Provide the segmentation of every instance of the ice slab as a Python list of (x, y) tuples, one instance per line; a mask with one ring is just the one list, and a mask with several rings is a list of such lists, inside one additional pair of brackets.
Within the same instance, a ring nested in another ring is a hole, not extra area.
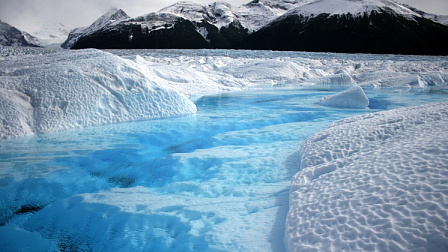
[(319, 103), (322, 105), (333, 107), (343, 108), (364, 109), (368, 107), (369, 103), (369, 99), (360, 86), (353, 86), (339, 93), (321, 98)]
[(7, 138), (69, 129), (120, 122), (190, 114), (196, 112), (196, 106), (184, 95), (179, 92), (154, 81), (149, 74), (142, 70), (138, 64), (109, 53), (96, 50), (85, 50), (73, 52), (62, 51), (43, 57), (39, 55), (29, 55), (19, 59), (12, 57), (2, 61), (2, 65), (6, 66), (0, 76), (0, 138)]
[(302, 154), (301, 169), (293, 178), (290, 194), (290, 209), (288, 214), (285, 240), (288, 251), (314, 250), (319, 251), (331, 249), (335, 251), (370, 251), (374, 250), (389, 251), (444, 251), (448, 246), (447, 228), (448, 212), (448, 141), (448, 102), (362, 115), (335, 122), (327, 128), (304, 141), (301, 148)]

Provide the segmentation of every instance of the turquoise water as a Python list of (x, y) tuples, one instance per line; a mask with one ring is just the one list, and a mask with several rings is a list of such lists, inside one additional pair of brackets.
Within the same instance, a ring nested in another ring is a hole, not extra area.
[(6, 242), (13, 247), (25, 242), (45, 248), (82, 250), (183, 251), (279, 251), (284, 250), (283, 243), (284, 222), (287, 211), (290, 179), (299, 169), (301, 141), (336, 120), (360, 114), (439, 101), (448, 101), (446, 91), (367, 89), (366, 93), (370, 100), (370, 107), (364, 110), (331, 108), (318, 105), (320, 97), (336, 93), (341, 90), (269, 88), (206, 96), (195, 101), (198, 111), (196, 115), (184, 117), (125, 123), (0, 141), (0, 243)]

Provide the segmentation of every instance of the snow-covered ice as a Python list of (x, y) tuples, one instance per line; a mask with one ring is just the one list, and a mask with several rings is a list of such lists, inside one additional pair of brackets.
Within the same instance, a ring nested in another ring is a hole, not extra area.
[[(62, 51), (51, 49), (21, 49), (0, 47), (0, 129), (6, 138), (38, 133), (34, 136), (1, 140), (0, 148), (0, 246), (8, 250), (108, 250), (257, 251), (268, 250), (277, 251), (288, 250), (446, 250), (447, 240), (447, 144), (447, 102), (382, 112), (378, 111), (447, 100), (448, 58), (442, 57), (219, 50), (114, 50), (106, 52), (96, 50)], [(359, 99), (347, 109), (333, 107), (355, 97)], [(331, 107), (319, 104), (324, 97)]]
[(6, 138), (83, 127), (107, 124), (120, 122), (182, 115), (195, 113), (196, 107), (187, 97), (172, 89), (163, 86), (163, 83), (153, 81), (137, 64), (114, 55), (96, 50), (84, 50), (86, 51), (70, 52), (63, 51), (46, 56), (36, 55), (31, 55), (21, 59), (7, 59), (0, 62), (2, 69), (0, 80), (0, 117), (2, 121), (0, 129), (0, 138)]
[(343, 108), (363, 109), (367, 108), (369, 104), (369, 100), (363, 90), (360, 86), (353, 86), (339, 93), (329, 96), (324, 97), (318, 102), (322, 105), (334, 107)]
[(3, 59), (0, 63), (1, 115), (2, 123), (0, 127), (1, 138), (6, 138), (97, 125), (128, 121), (189, 114), (194, 113), (196, 109), (193, 103), (186, 98), (207, 94), (241, 90), (258, 85), (277, 86), (293, 85), (298, 86), (330, 87), (343, 86), (418, 88), (445, 89), (448, 78), (448, 65), (445, 57), (427, 57), (423, 56), (407, 57), (402, 56), (348, 55), (283, 52), (264, 52), (213, 50), (209, 51), (205, 50), (192, 51), (188, 50), (163, 50), (143, 51), (137, 55), (132, 51), (111, 51), (123, 57), (96, 50), (66, 51), (53, 51), (37, 50), (25, 56), (13, 56), (22, 53), (12, 51), (6, 47), (1, 47)]
[(448, 247), (447, 227), (448, 223), (448, 103), (436, 103), (434, 104), (362, 115), (333, 123), (327, 128), (304, 141), (302, 147), (301, 170), (295, 174), (291, 185), (290, 208), (287, 219), (286, 242), (289, 251), (322, 251), (326, 250), (341, 251), (445, 251)]

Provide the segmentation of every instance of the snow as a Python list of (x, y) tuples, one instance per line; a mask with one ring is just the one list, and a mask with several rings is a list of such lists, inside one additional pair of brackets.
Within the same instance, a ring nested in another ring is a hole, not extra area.
[(1, 85), (0, 116), (2, 120), (0, 131), (0, 137), (5, 138), (57, 131), (74, 128), (84, 127), (129, 121), (183, 115), (195, 113), (196, 107), (187, 97), (174, 90), (161, 86), (164, 84), (154, 82), (137, 64), (114, 55), (96, 50), (85, 50), (77, 52), (62, 51), (47, 57), (36, 55), (27, 56), (25, 60), (6, 60), (1, 63), (4, 73), (0, 77)]
[(36, 40), (36, 44), (47, 47), (59, 47), (67, 38), (69, 34), (70, 30), (64, 24), (60, 23), (52, 22), (40, 24), (35, 23), (33, 26), (27, 26), (26, 29)]
[(300, 171), (294, 175), (290, 193), (290, 210), (287, 218), (286, 243), (288, 251), (321, 251), (325, 250), (340, 251), (346, 250), (363, 251), (379, 250), (384, 251), (445, 251), (448, 247), (448, 238), (446, 234), (448, 215), (448, 184), (446, 180), (448, 163), (448, 102), (362, 115), (336, 122), (304, 141), (301, 148), (302, 155)]
[(100, 17), (93, 23), (87, 27), (82, 27), (73, 29), (68, 35), (67, 39), (61, 46), (64, 48), (70, 48), (76, 43), (79, 38), (83, 36), (87, 36), (101, 29), (108, 27), (112, 27), (120, 22), (120, 21), (125, 20), (130, 18), (123, 10), (115, 8), (111, 8), (111, 9)]
[[(210, 56), (207, 50), (199, 50), (194, 54), (188, 54), (189, 50), (165, 50), (144, 51), (139, 55), (131, 54), (127, 56), (131, 51), (111, 51), (123, 57), (95, 50), (72, 51), (17, 49), (2, 47), (2, 56), (5, 60), (1, 61), (0, 89), (3, 90), (0, 102), (2, 109), (0, 114), (6, 123), (2, 123), (0, 130), (1, 138), (6, 138), (127, 121), (190, 114), (195, 112), (195, 106), (187, 97), (193, 99), (202, 95), (246, 89), (257, 85), (282, 86), (344, 87), (348, 86), (445, 89), (447, 84), (448, 72), (445, 57), (403, 56), (348, 55), (278, 52), (258, 52), (246, 51), (233, 51), (217, 50)], [(362, 97), (358, 104), (366, 104)], [(320, 102), (327, 104), (333, 100)], [(28, 56), (17, 56), (23, 53)]]
[[(199, 24), (206, 21), (219, 29), (227, 27), (231, 24), (241, 25), (250, 33), (257, 31), (277, 19), (286, 17), (290, 15), (295, 15), (316, 16), (323, 13), (334, 15), (351, 13), (351, 15), (356, 16), (375, 11), (383, 10), (399, 14), (411, 19), (423, 16), (440, 23), (446, 23), (446, 16), (428, 14), (409, 6), (400, 4), (394, 1), (386, 0), (311, 0), (289, 1), (265, 0), (256, 0), (240, 6), (232, 6), (231, 4), (221, 1), (211, 3), (207, 5), (203, 5), (189, 1), (180, 1), (175, 3), (156, 12), (152, 12), (135, 18), (131, 18), (121, 10), (112, 9), (97, 20), (89, 27), (77, 28), (71, 31), (67, 39), (61, 46), (64, 48), (71, 48), (80, 37), (89, 35), (99, 30), (122, 30), (122, 26), (131, 25), (139, 25), (143, 28), (142, 32), (145, 33), (147, 27), (149, 32), (162, 29), (169, 29), (181, 18), (188, 20), (196, 24), (197, 32), (207, 39), (204, 30)], [(64, 30), (51, 29), (53, 33), (49, 34), (56, 39)], [(37, 37), (41, 38), (49, 32), (45, 32)], [(41, 40), (44, 43), (48, 43), (49, 38)]]
[(357, 86), (353, 86), (337, 94), (321, 98), (319, 103), (322, 105), (340, 108), (344, 108), (363, 109), (367, 108), (369, 104), (369, 100), (361, 87)]
[[(284, 233), (286, 248), (291, 251), (394, 250), (420, 250), (443, 251), (447, 248), (448, 192), (448, 149), (447, 140), (448, 102), (374, 113), (365, 113), (396, 106), (407, 106), (447, 99), (448, 66), (446, 57), (217, 50), (87, 50), (23, 49), (0, 47), (0, 130), (3, 138), (36, 134), (40, 136), (2, 140), (0, 170), (1, 210), (0, 245), (9, 251), (33, 248), (45, 250), (170, 250), (282, 251)], [(350, 98), (356, 98), (357, 102), (348, 104), (349, 109), (331, 108), (346, 102)], [(328, 122), (361, 113), (365, 114), (335, 122), (324, 129)], [(310, 137), (300, 146), (300, 142), (320, 129), (324, 130)]]
[(373, 11), (386, 10), (391, 10), (398, 14), (406, 16), (420, 16), (419, 14), (408, 8), (404, 5), (398, 3), (394, 1), (386, 0), (315, 0), (315, 1), (308, 3), (304, 5), (288, 11), (288, 15), (292, 13), (301, 14), (308, 16), (312, 15), (316, 16), (322, 13), (326, 13), (332, 15), (337, 15), (351, 13), (353, 16), (362, 15), (365, 13), (369, 14)]

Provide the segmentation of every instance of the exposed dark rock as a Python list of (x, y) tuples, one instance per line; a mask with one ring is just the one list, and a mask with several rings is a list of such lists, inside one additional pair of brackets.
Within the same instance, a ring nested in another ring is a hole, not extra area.
[(349, 53), (370, 53), (393, 54), (424, 54), (435, 55), (440, 54), (444, 55), (448, 54), (448, 27), (425, 18), (415, 16), (414, 20), (398, 15), (384, 11), (373, 11), (370, 15), (354, 16), (349, 14), (339, 15), (320, 14), (314, 17), (308, 17), (301, 15), (292, 15), (280, 18), (258, 31), (252, 34), (240, 44), (239, 48), (252, 49), (287, 50), (296, 51), (332, 52)]

